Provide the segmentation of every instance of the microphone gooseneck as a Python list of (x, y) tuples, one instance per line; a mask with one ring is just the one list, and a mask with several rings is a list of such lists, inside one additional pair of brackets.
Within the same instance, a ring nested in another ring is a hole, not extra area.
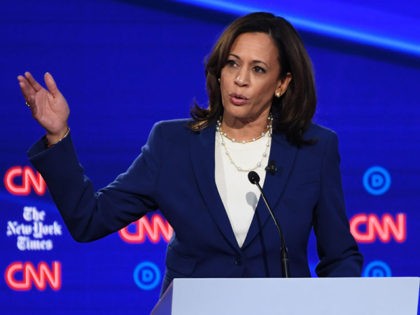
[(268, 209), (270, 215), (273, 220), (279, 234), (281, 242), (281, 260), (282, 274), (284, 278), (289, 278), (290, 276), (289, 272), (288, 257), (287, 249), (285, 240), (283, 235), (282, 230), (269, 204), (261, 187), (259, 183), (260, 179), (259, 175), (254, 171), (250, 171), (248, 174), (248, 178), (251, 183), (256, 185), (258, 188), (260, 192), (267, 209)]

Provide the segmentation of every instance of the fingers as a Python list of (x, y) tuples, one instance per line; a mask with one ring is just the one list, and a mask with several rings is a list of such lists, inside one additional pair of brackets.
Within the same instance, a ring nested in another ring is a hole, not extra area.
[(36, 93), (32, 86), (29, 82), (25, 76), (20, 75), (17, 77), (20, 88), (26, 102), (28, 103), (30, 102), (30, 98)]
[[(31, 103), (38, 92), (45, 90), (34, 78), (30, 72), (25, 72), (24, 75), (19, 75), (17, 78), (23, 95), (27, 103)], [(61, 95), (58, 89), (54, 79), (52, 75), (47, 72), (44, 76), (44, 80), (46, 85), (48, 89), (49, 94), (54, 98)]]
[(45, 73), (44, 78), (45, 83), (49, 91), (52, 95), (54, 98), (60, 95), (60, 91), (58, 90), (57, 86), (53, 77), (49, 72)]
[(37, 82), (29, 72), (25, 72), (25, 77), (32, 88), (37, 92), (41, 90), (42, 90), (42, 86)]

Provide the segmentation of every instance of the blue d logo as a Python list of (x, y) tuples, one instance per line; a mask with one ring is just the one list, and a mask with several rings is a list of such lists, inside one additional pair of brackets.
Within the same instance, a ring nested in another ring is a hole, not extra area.
[(367, 191), (369, 193), (373, 195), (381, 195), (388, 191), (390, 187), (391, 183), (391, 177), (389, 173), (385, 168), (378, 166), (373, 166), (368, 169), (365, 173), (363, 177), (363, 183), (364, 187)]
[(133, 275), (134, 280), (136, 284), (140, 289), (147, 290), (152, 290), (158, 286), (160, 282), (161, 278), (161, 273), (158, 267), (152, 262), (144, 261), (136, 266)]

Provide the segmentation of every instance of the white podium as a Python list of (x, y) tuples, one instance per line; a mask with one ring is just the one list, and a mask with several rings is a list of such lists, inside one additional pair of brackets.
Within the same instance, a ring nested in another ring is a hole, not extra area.
[(290, 278), (286, 279), (272, 278), (210, 279), (175, 279), (171, 285), (158, 302), (152, 311), (152, 315), (249, 315), (271, 315), (275, 314), (290, 315), (417, 315), (420, 278), (415, 277), (393, 278)]

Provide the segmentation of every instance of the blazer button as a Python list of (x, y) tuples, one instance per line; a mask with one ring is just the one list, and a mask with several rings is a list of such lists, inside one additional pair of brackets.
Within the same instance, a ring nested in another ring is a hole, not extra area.
[(236, 256), (234, 259), (234, 264), (237, 265), (241, 265), (242, 264), (241, 257), (240, 256)]

